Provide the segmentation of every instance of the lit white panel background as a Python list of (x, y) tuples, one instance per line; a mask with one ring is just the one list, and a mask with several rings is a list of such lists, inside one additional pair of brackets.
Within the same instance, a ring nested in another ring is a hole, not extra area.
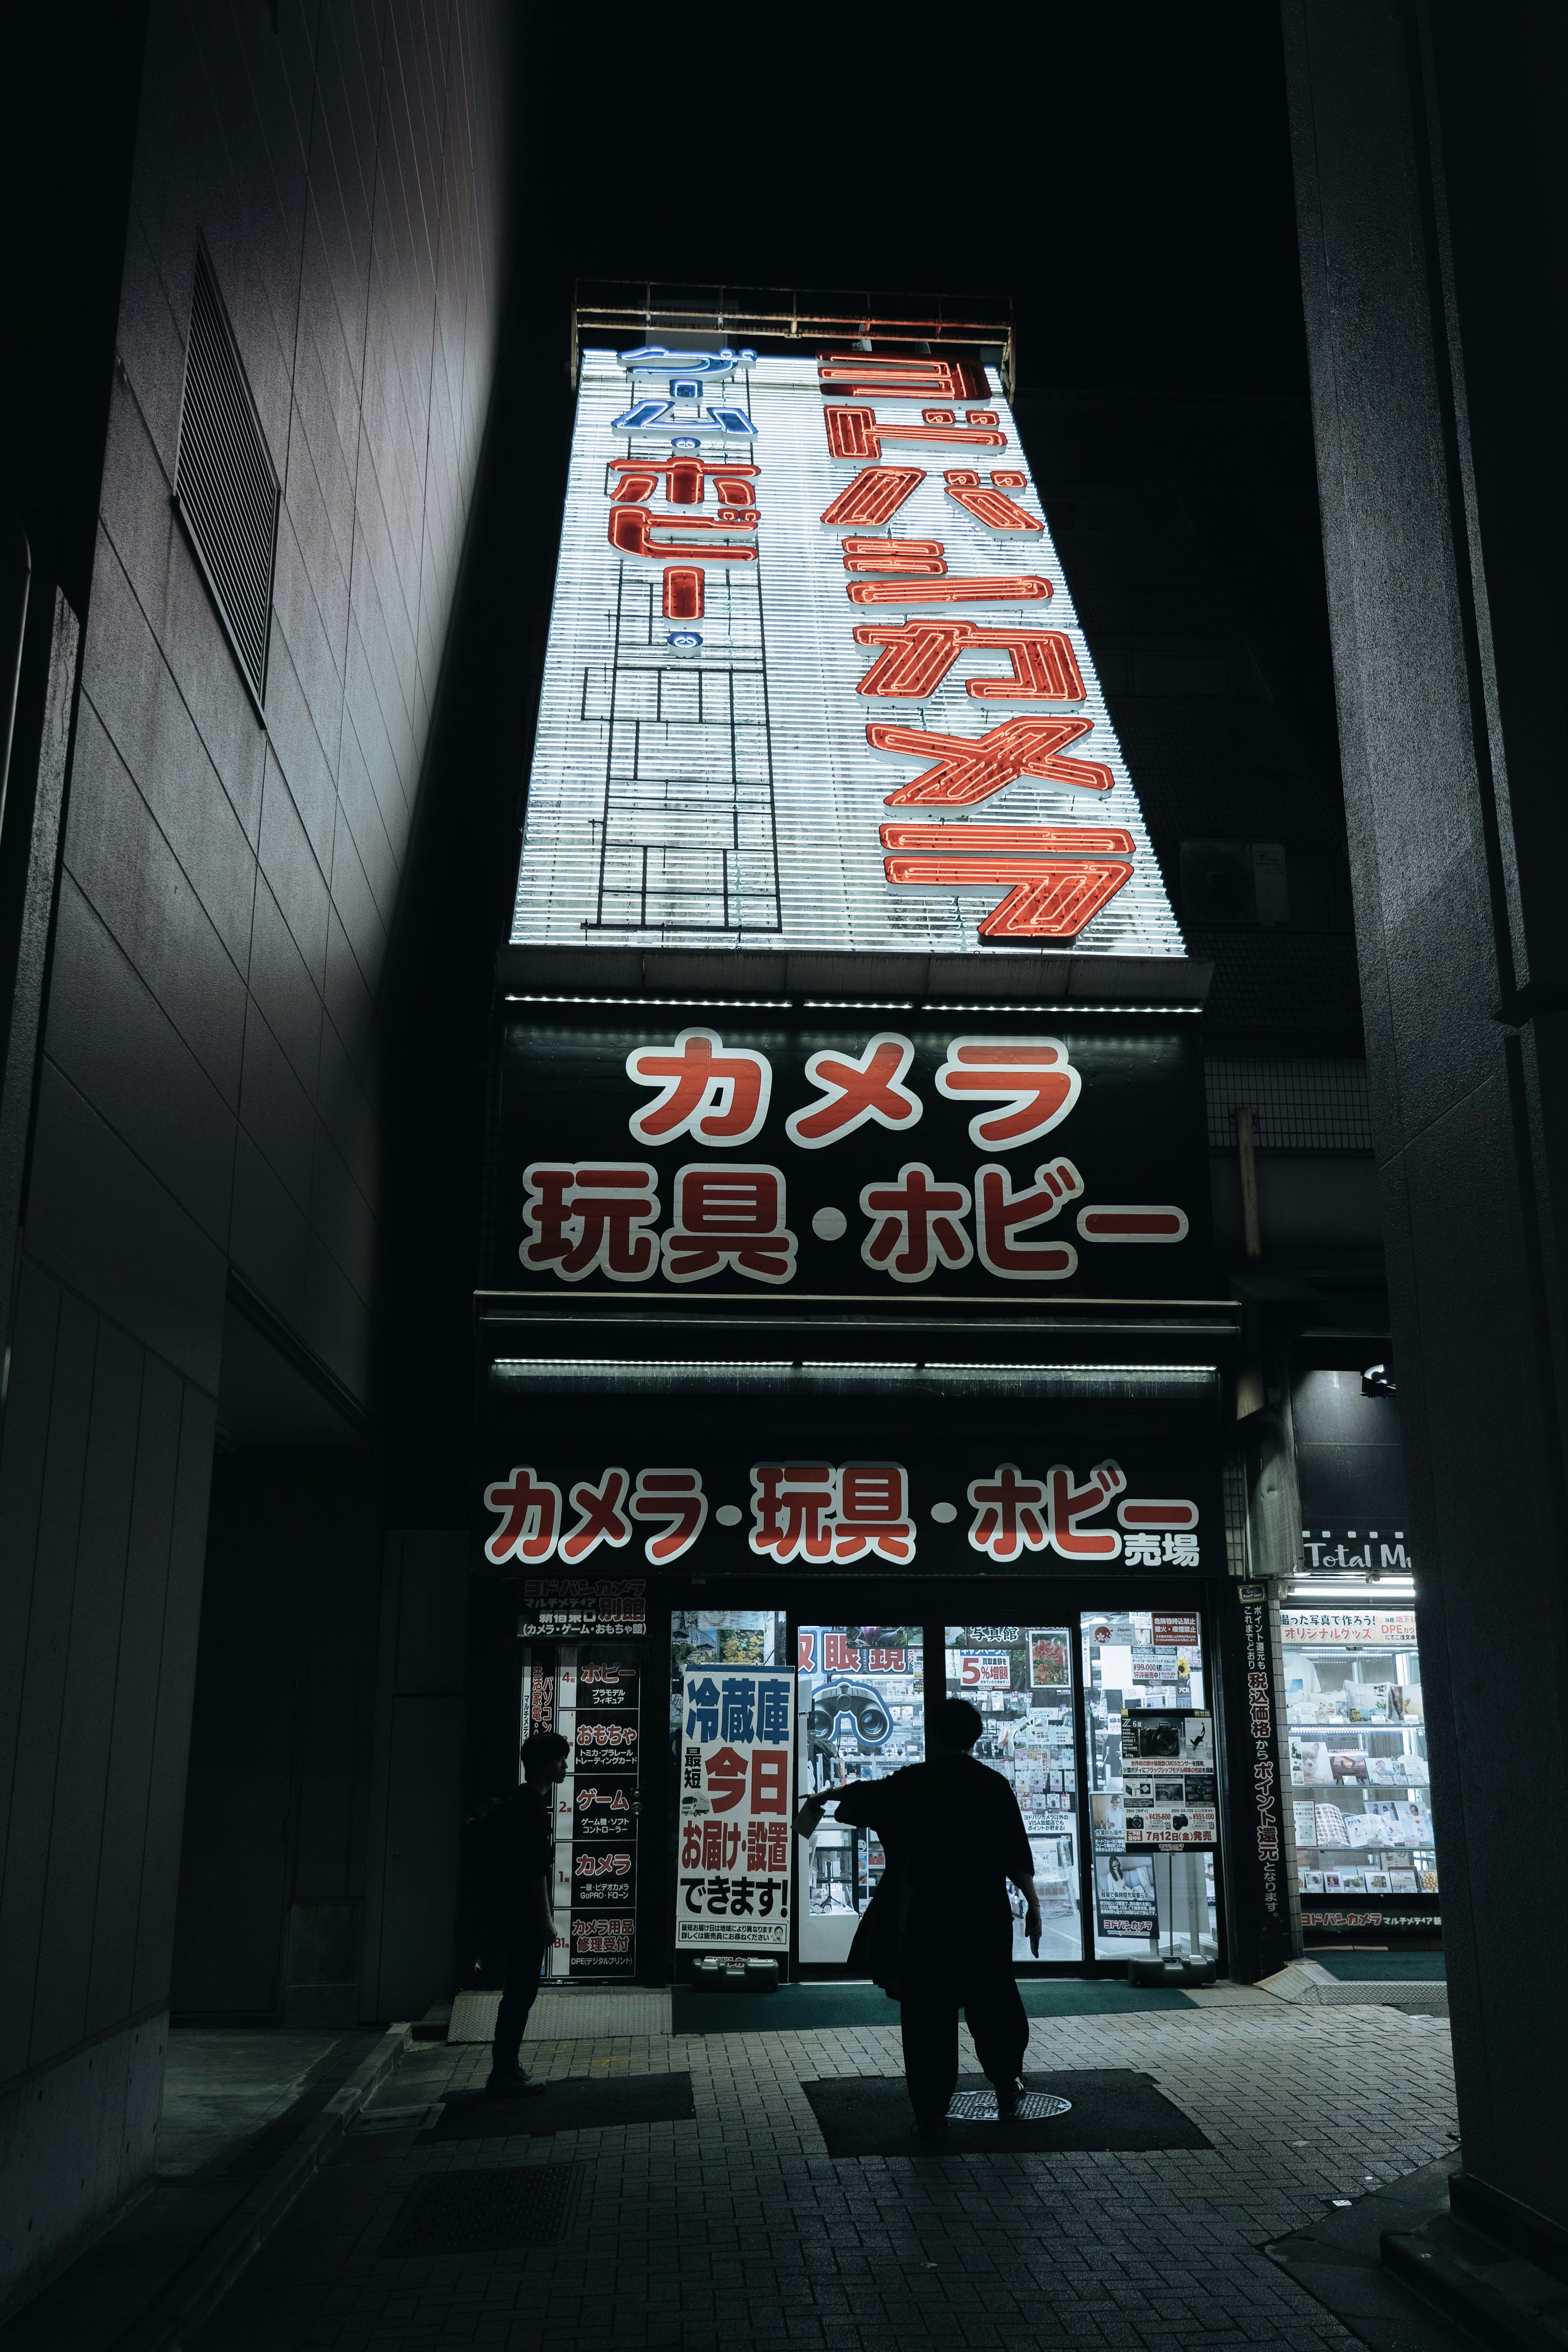
[[(980, 703), (964, 691), (968, 677), (1007, 675), (1005, 653), (964, 654), (928, 700), (869, 700), (856, 691), (876, 652), (854, 644), (856, 624), (898, 621), (918, 607), (851, 605), (839, 531), (818, 519), (859, 467), (829, 457), (815, 357), (763, 358), (710, 396), (742, 405), (758, 428), (756, 443), (703, 441), (702, 457), (752, 457), (760, 467), (758, 562), (709, 567), (700, 654), (671, 653), (659, 564), (619, 557), (608, 543), (608, 459), (627, 455), (668, 457), (674, 422), (651, 434), (612, 433), (609, 421), (633, 404), (633, 385), (609, 352), (584, 352), (513, 929), (513, 945), (750, 946), (878, 952), (1020, 952), (1017, 939), (981, 947), (976, 927), (1004, 894), (999, 889), (949, 895), (887, 884), (878, 827), (889, 818), (935, 822), (939, 811), (886, 810), (884, 798), (930, 764), (873, 753), (864, 730), (875, 719), (973, 739), (1041, 703)], [(1105, 794), (1024, 777), (965, 814), (972, 822), (1124, 826), (1135, 843), (1132, 879), (1074, 941), (1040, 941), (1049, 952), (1179, 957), (1185, 952), (1049, 530), (1024, 543), (988, 532), (945, 494), (945, 467), (1029, 470), (994, 371), (989, 399), (1009, 440), (1005, 451), (894, 444), (881, 462), (924, 467), (926, 478), (879, 535), (942, 540), (951, 576), (1037, 573), (1054, 583), (1049, 603), (946, 607), (987, 627), (1064, 629), (1071, 638), (1089, 696), (1075, 709), (1095, 722), (1068, 754), (1105, 762), (1117, 782)], [(931, 397), (900, 401), (868, 397), (880, 422), (916, 424)], [(1016, 501), (1038, 516), (1032, 479)]]

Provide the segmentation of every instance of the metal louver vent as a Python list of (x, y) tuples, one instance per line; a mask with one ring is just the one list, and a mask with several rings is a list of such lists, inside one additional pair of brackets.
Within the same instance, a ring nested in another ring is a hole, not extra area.
[(207, 254), (197, 247), (176, 474), (176, 503), (255, 700), (260, 707), (265, 690), (279, 488)]

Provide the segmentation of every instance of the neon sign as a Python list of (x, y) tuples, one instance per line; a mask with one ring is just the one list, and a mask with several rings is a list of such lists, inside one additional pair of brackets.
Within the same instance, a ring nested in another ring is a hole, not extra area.
[(1185, 952), (1082, 633), (995, 374), (965, 362), (851, 352), (763, 359), (748, 351), (679, 352), (650, 344), (634, 352), (584, 353), (513, 932), (515, 946), (763, 947), (951, 954), (1069, 947), (1075, 954), (1177, 958)]

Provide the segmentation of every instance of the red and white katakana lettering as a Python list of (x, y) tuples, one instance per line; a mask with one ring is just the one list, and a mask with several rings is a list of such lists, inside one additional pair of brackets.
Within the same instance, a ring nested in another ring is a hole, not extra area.
[(512, 1557), (536, 1562), (550, 1558), (555, 1549), (561, 1514), (561, 1494), (557, 1486), (539, 1479), (531, 1466), (513, 1467), (508, 1479), (489, 1485), (485, 1491), (486, 1506), (500, 1517), (501, 1524), (492, 1531), (484, 1545), (486, 1558), (498, 1566)]
[(916, 1532), (909, 1513), (907, 1473), (900, 1465), (861, 1463), (844, 1465), (839, 1473), (838, 1515), (834, 1529), (834, 1557), (839, 1560), (859, 1559), (868, 1552), (889, 1560), (902, 1562), (913, 1557)]
[(785, 1178), (777, 1167), (743, 1167), (697, 1163), (681, 1168), (676, 1178), (674, 1225), (662, 1240), (665, 1276), (674, 1284), (703, 1280), (726, 1266), (752, 1279), (776, 1286), (790, 1281), (795, 1274), (797, 1239), (784, 1225)]
[(988, 397), (989, 387), (983, 371), (969, 362), (945, 358), (851, 352), (827, 354), (818, 362), (818, 382), (833, 387), (835, 397), (881, 396), (906, 399), (928, 397), (962, 400)]
[(871, 530), (884, 526), (926, 477), (922, 468), (872, 466), (862, 468), (831, 502), (819, 520), (830, 527)]
[(1077, 1228), (1085, 1241), (1117, 1244), (1173, 1244), (1184, 1238), (1190, 1226), (1185, 1212), (1173, 1204), (1121, 1204), (1080, 1210)]
[(833, 1540), (829, 1523), (837, 1507), (837, 1487), (835, 1467), (826, 1464), (789, 1465), (758, 1465), (752, 1468), (752, 1516), (748, 1545), (754, 1553), (772, 1556), (781, 1562), (798, 1557), (823, 1561), (832, 1558)]
[(569, 1500), (580, 1515), (577, 1523), (560, 1539), (559, 1555), (563, 1560), (576, 1562), (589, 1556), (601, 1542), (617, 1549), (629, 1543), (633, 1530), (621, 1507), (631, 1482), (625, 1468), (611, 1468), (605, 1471), (596, 1486), (584, 1481), (571, 1487)]
[(953, 409), (931, 408), (921, 410), (922, 423), (918, 426), (897, 422), (881, 424), (871, 407), (836, 403), (826, 405), (823, 411), (830, 457), (848, 460), (880, 459), (885, 444), (910, 445), (915, 444), (996, 448), (1005, 448), (1007, 437), (999, 428), (999, 411), (979, 408), (966, 410), (966, 425), (959, 427)]
[(1190, 1530), (1197, 1528), (1199, 1521), (1199, 1507), (1190, 1500), (1173, 1498), (1129, 1498), (1118, 1505), (1117, 1518), (1125, 1529)]
[(647, 1280), (658, 1266), (658, 1244), (648, 1230), (660, 1214), (655, 1169), (637, 1163), (561, 1165), (534, 1162), (524, 1169), (524, 1219), (531, 1237), (519, 1247), (524, 1266), (552, 1270), (563, 1280), (577, 1282), (596, 1271), (619, 1283)]
[(913, 781), (886, 796), (886, 806), (967, 807), (982, 803), (1025, 775), (1102, 792), (1114, 788), (1114, 775), (1103, 762), (1061, 757), (1062, 747), (1093, 731), (1093, 721), (1075, 715), (1021, 715), (1006, 720), (977, 739), (964, 739), (889, 722), (870, 722), (866, 730), (870, 748), (886, 755), (935, 761)]
[(981, 486), (978, 472), (963, 468), (945, 471), (946, 494), (994, 534), (1042, 534), (1044, 525), (1004, 493), (1026, 487), (1026, 477), (1018, 471), (992, 471), (989, 488)]
[(1009, 1280), (1061, 1280), (1076, 1271), (1078, 1253), (1070, 1244), (1058, 1240), (1026, 1243), (1015, 1237), (1055, 1218), (1065, 1202), (1081, 1195), (1084, 1181), (1071, 1161), (1064, 1159), (1036, 1169), (1036, 1188), (1014, 1192), (1009, 1170), (996, 1163), (978, 1171), (975, 1190), (976, 1246), (981, 1263), (989, 1272)]
[(1110, 1528), (1082, 1531), (1079, 1523), (1101, 1512), (1126, 1486), (1126, 1476), (1116, 1461), (1109, 1459), (1095, 1467), (1084, 1487), (1076, 1487), (1071, 1471), (1064, 1465), (1054, 1465), (1047, 1475), (1047, 1515), (1050, 1544), (1063, 1558), (1106, 1559), (1121, 1555), (1121, 1537)]
[(1022, 1480), (1016, 1464), (1000, 1464), (992, 1477), (970, 1483), (966, 1497), (976, 1514), (967, 1538), (972, 1549), (988, 1553), (994, 1560), (1008, 1561), (1017, 1558), (1021, 1549), (1042, 1550), (1047, 1542), (1047, 1528), (1040, 1507), (1045, 1501), (1045, 1487), (1037, 1482)]
[[(851, 580), (846, 590), (850, 603), (864, 606), (892, 605), (905, 606), (924, 605), (948, 606), (959, 604), (989, 602), (1011, 604), (1048, 599), (1054, 593), (1052, 583), (1038, 575), (964, 575), (932, 577), (902, 577), (892, 580)], [(940, 548), (942, 542), (923, 542)]]
[(844, 567), (847, 572), (870, 574), (890, 578), (938, 578), (947, 572), (943, 541), (916, 539), (889, 539), (850, 536), (842, 542)]
[(616, 478), (610, 497), (616, 504), (643, 504), (661, 490), (670, 505), (686, 507), (704, 505), (707, 482), (713, 482), (721, 520), (755, 522), (759, 520), (751, 486), (761, 475), (757, 465), (727, 459), (708, 463), (693, 454), (674, 453), (667, 459), (653, 457), (624, 457), (609, 460), (608, 472)]
[(895, 1183), (869, 1184), (860, 1194), (860, 1208), (876, 1222), (860, 1248), (864, 1263), (904, 1284), (925, 1281), (940, 1263), (956, 1270), (971, 1262), (973, 1254), (971, 1239), (962, 1222), (971, 1208), (969, 1189), (957, 1183), (937, 1184), (928, 1165), (907, 1162)]
[[(1002, 888), (1006, 894), (976, 927), (982, 940), (1076, 938), (1131, 878), (1132, 835), (1121, 829), (1060, 826), (886, 824), (880, 829), (885, 875), (889, 884), (950, 893)], [(1091, 854), (1099, 849), (1113, 854), (1116, 862)]]
[(1037, 1141), (1068, 1118), (1079, 1097), (1082, 1079), (1061, 1042), (1054, 1037), (995, 1037), (963, 1035), (952, 1038), (935, 1079), (939, 1093), (959, 1104), (994, 1103), (1005, 1108), (977, 1113), (969, 1122), (969, 1137), (977, 1149), (988, 1151), (1012, 1149)]
[(817, 1150), (836, 1142), (873, 1120), (889, 1130), (906, 1130), (920, 1121), (924, 1106), (903, 1082), (913, 1061), (913, 1045), (908, 1038), (891, 1032), (875, 1034), (858, 1057), (843, 1050), (822, 1051), (809, 1057), (805, 1066), (807, 1080), (821, 1090), (818, 1100), (791, 1114), (785, 1124), (791, 1140), (804, 1150)]
[(882, 648), (856, 689), (864, 697), (924, 698), (934, 693), (964, 651), (1006, 651), (1012, 676), (970, 678), (965, 688), (971, 697), (982, 700), (1082, 701), (1087, 694), (1070, 639), (1061, 631), (991, 629), (963, 619), (917, 615), (900, 625), (858, 625), (852, 633), (858, 645)]
[(647, 1538), (644, 1553), (651, 1565), (666, 1566), (689, 1550), (698, 1538), (707, 1517), (708, 1504), (698, 1471), (689, 1468), (654, 1468), (640, 1470), (628, 1506), (631, 1516), (642, 1523), (662, 1525), (666, 1532)]
[(609, 541), (620, 554), (663, 562), (729, 563), (756, 562), (758, 550), (754, 542), (732, 544), (740, 533), (756, 529), (756, 510), (723, 509), (714, 517), (686, 514), (656, 514), (640, 505), (613, 504), (608, 527)]
[(732, 1150), (756, 1138), (765, 1120), (771, 1097), (772, 1066), (763, 1055), (740, 1048), (726, 1049), (719, 1034), (702, 1026), (680, 1031), (669, 1047), (644, 1046), (628, 1053), (625, 1067), (633, 1083), (660, 1089), (657, 1099), (631, 1117), (628, 1127), (635, 1138), (657, 1148), (688, 1133), (710, 1147)]

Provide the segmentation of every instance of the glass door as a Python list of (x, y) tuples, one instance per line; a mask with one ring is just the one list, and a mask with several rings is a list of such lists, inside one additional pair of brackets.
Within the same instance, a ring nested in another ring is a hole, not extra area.
[(1194, 1959), (1218, 1956), (1215, 1868), (1217, 1840), (1217, 1790), (1213, 1717), (1206, 1702), (1201, 1616), (1196, 1611), (1090, 1610), (1080, 1613), (1083, 1715), (1093, 1871), (1095, 1958), (1114, 1961), (1157, 1952)]
[[(1035, 1879), (1043, 1917), (1039, 1962), (1081, 1964), (1083, 1957), (1076, 1759), (1071, 1683), (1072, 1639), (1068, 1625), (949, 1625), (944, 1628), (945, 1693), (975, 1704), (986, 1723), (973, 1755), (1002, 1774), (1015, 1789), (1035, 1859)], [(1023, 1896), (1010, 1887), (1014, 1914), (1014, 1960), (1027, 1967), (1035, 1963), (1025, 1932)]]
[[(923, 1633), (920, 1625), (803, 1625), (798, 1628), (798, 1773), (800, 1796), (832, 1790), (847, 1781), (883, 1778), (924, 1758)], [(880, 1877), (884, 1857), (872, 1832), (837, 1825), (830, 1815), (810, 1841), (809, 1857), (802, 1860), (797, 1920), (799, 1962), (804, 1967), (844, 1964), (861, 1916)]]

